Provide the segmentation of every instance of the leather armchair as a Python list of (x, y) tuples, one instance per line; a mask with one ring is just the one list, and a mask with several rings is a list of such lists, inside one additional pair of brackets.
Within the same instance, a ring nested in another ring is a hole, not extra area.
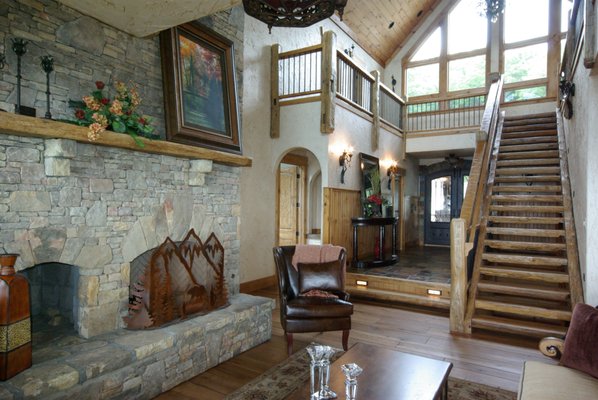
[[(282, 246), (273, 248), (279, 286), (280, 312), (280, 320), (286, 336), (288, 356), (292, 353), (293, 343), (293, 333), (318, 332), (342, 330), (342, 343), (344, 351), (348, 349), (348, 339), (351, 326), (351, 316), (353, 312), (353, 305), (349, 301), (349, 293), (342, 291), (330, 291), (339, 297), (337, 298), (309, 297), (299, 296), (298, 271), (292, 266), (292, 260), (295, 250), (295, 246)], [(339, 259), (344, 266), (347, 252), (343, 249), (339, 255)]]

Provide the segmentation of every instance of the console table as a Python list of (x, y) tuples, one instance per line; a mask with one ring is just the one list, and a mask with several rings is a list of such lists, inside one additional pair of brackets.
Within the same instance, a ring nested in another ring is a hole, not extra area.
[[(370, 218), (364, 217), (352, 218), (353, 234), (353, 256), (352, 265), (358, 268), (384, 266), (393, 264), (398, 260), (397, 249), (397, 232), (398, 218), (394, 217), (385, 218), (379, 217), (374, 217)], [(358, 254), (359, 254), (358, 244), (359, 230), (358, 228), (365, 226), (379, 226), (379, 258), (375, 258), (363, 260), (359, 260)], [(391, 254), (387, 256), (384, 251), (385, 235), (386, 226), (392, 226), (392, 249)]]

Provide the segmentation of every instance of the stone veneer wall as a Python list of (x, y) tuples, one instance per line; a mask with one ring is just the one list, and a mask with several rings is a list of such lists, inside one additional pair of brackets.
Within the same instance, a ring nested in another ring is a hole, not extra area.
[[(158, 36), (147, 38), (137, 38), (82, 14), (54, 0), (3, 0), (0, 4), (0, 53), (5, 53), (7, 66), (0, 73), (0, 108), (12, 112), (16, 101), (16, 56), (12, 50), (11, 38), (22, 38), (30, 41), (27, 52), (22, 59), (22, 105), (37, 108), (37, 116), (43, 116), (46, 110), (45, 75), (40, 66), (40, 57), (50, 53), (54, 58), (55, 70), (51, 75), (51, 112), (54, 119), (74, 119), (74, 110), (68, 107), (68, 100), (79, 100), (96, 88), (94, 82), (100, 80), (108, 83), (117, 80), (137, 83), (143, 103), (140, 110), (154, 118), (158, 133), (164, 137), (164, 109), (159, 40)], [(239, 6), (201, 19), (201, 23), (234, 42), (239, 114), (242, 108), (243, 43), (244, 21), (243, 8)]]
[(193, 160), (150, 154), (59, 139), (41, 139), (7, 135), (0, 132), (0, 251), (21, 253), (17, 263), (18, 271), (48, 261), (79, 266), (77, 331), (86, 338), (113, 330), (122, 325), (121, 317), (127, 312), (130, 262), (140, 254), (159, 245), (167, 237), (180, 241), (191, 227), (205, 240), (213, 230), (225, 248), (225, 275), (229, 294), (234, 295), (239, 289), (239, 243), (238, 232), (240, 208), (239, 180), (240, 168), (220, 165), (207, 160)]

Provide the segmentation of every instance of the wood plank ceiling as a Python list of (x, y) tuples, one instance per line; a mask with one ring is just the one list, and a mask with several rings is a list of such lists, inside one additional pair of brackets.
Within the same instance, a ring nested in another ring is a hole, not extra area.
[[(353, 39), (383, 66), (395, 53), (418, 25), (441, 0), (348, 0), (343, 19), (339, 24)], [(138, 37), (146, 37), (157, 33), (162, 30), (241, 4), (241, 0), (68, 0), (59, 0), (64, 4), (81, 12)]]
[(384, 66), (390, 59), (420, 23), (440, 1), (436, 0), (370, 0), (366, 1), (348, 0), (343, 17), (343, 22), (349, 29), (349, 33), (355, 41), (380, 63)]

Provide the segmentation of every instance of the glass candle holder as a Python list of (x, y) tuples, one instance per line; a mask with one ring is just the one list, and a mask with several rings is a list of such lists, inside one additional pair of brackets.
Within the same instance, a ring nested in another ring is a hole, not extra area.
[(355, 400), (357, 391), (357, 376), (363, 371), (361, 367), (354, 363), (344, 364), (341, 367), (341, 368), (345, 376), (345, 394), (347, 400)]
[(306, 349), (310, 357), (310, 400), (320, 400), (337, 398), (337, 395), (329, 387), (329, 383), (330, 375), (329, 371), (330, 367), (330, 357), (336, 352), (332, 347), (318, 344), (312, 342)]

